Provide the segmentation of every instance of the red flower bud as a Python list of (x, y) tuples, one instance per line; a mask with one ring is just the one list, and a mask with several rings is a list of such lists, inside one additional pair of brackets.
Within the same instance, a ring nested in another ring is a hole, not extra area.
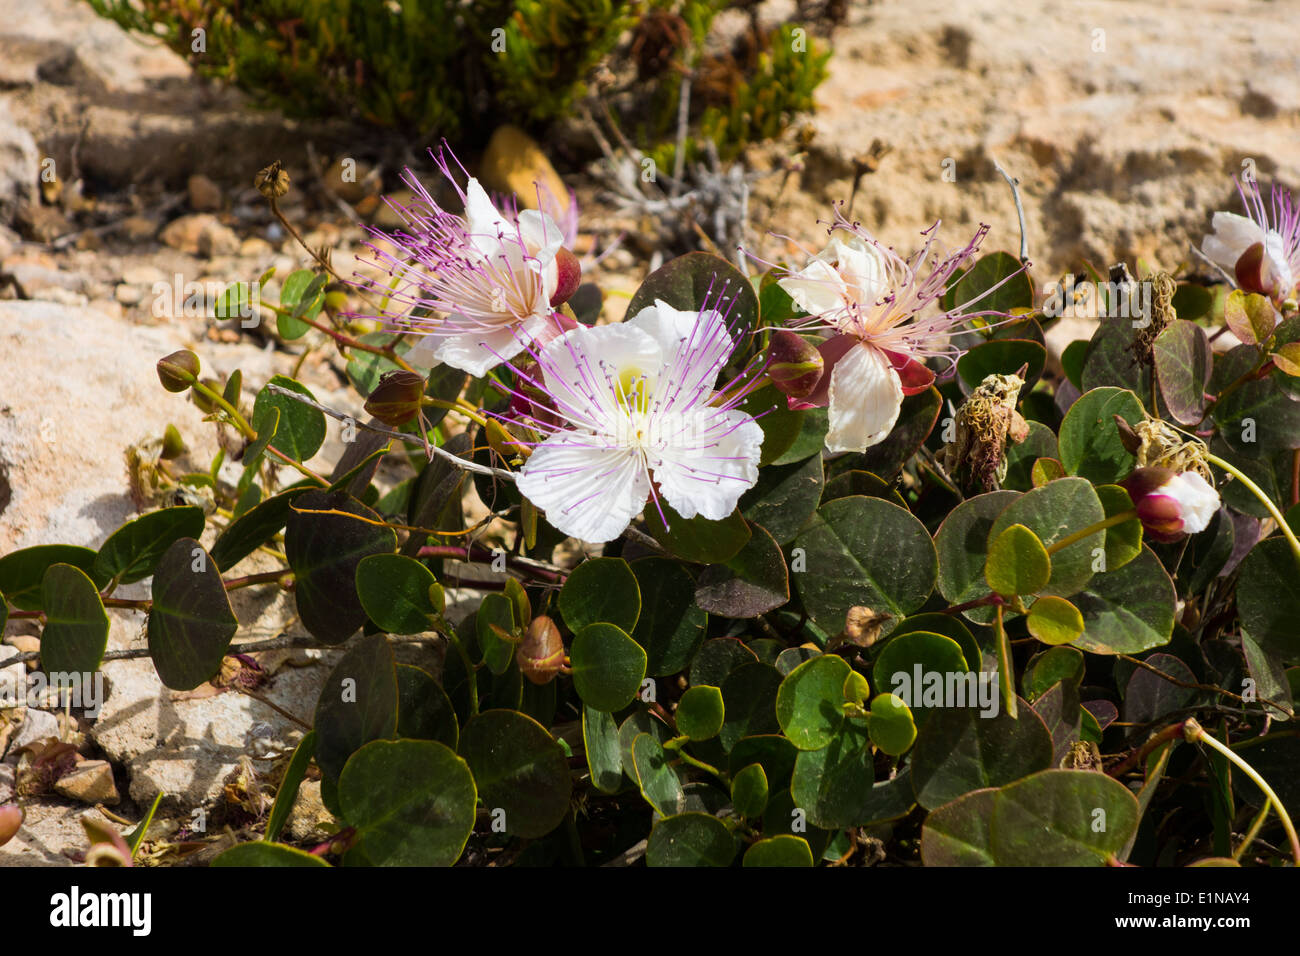
[(1187, 534), (1200, 532), (1207, 527), (1220, 506), (1219, 494), (1205, 479), (1195, 472), (1178, 473), (1163, 467), (1146, 467), (1138, 469), (1122, 484), (1129, 493), (1145, 532), (1155, 540), (1168, 543), (1177, 541)]
[(786, 329), (774, 329), (771, 334), (768, 353), (767, 375), (774, 386), (787, 396), (798, 399), (805, 398), (814, 391), (822, 377), (824, 368), (824, 360), (818, 349), (793, 331)]
[(554, 308), (567, 301), (574, 293), (580, 284), (582, 271), (580, 262), (574, 253), (565, 247), (561, 247), (556, 254), (555, 260), (557, 268), (557, 286), (549, 304)]

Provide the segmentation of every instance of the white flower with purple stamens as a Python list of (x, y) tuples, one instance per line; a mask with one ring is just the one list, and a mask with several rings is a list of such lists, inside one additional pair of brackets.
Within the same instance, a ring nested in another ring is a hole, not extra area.
[(375, 265), (397, 280), (395, 286), (372, 279), (361, 282), (362, 287), (393, 302), (394, 307), (380, 316), (394, 330), (424, 335), (407, 359), (423, 366), (444, 362), (477, 377), (517, 354), (531, 341), (544, 341), (573, 325), (554, 311), (577, 287), (580, 271), (576, 257), (563, 246), (564, 234), (549, 214), (529, 209), (503, 216), (477, 180), (471, 177), (463, 191), (441, 154), (436, 160), (465, 205), (464, 217), (442, 209), (409, 169), (402, 176), (416, 198), (407, 206), (389, 202), (405, 222), (405, 228), (389, 233), (371, 228), (372, 234), (397, 248), (393, 253), (370, 244)]
[(1247, 187), (1237, 184), (1248, 216), (1225, 212), (1215, 212), (1211, 221), (1213, 233), (1206, 236), (1202, 244), (1203, 255), (1235, 279), (1242, 289), (1285, 299), (1294, 292), (1300, 279), (1300, 211), (1287, 191), (1275, 185), (1272, 190), (1270, 205), (1265, 204), (1258, 183), (1252, 180)]
[(829, 427), (825, 444), (830, 452), (861, 451), (884, 440), (896, 423), (904, 397), (928, 389), (936, 376), (923, 362), (929, 357), (942, 357), (954, 362), (960, 351), (950, 340), (961, 324), (974, 316), (994, 314), (964, 311), (976, 300), (961, 304), (950, 312), (937, 310), (937, 303), (955, 276), (973, 258), (989, 227), (981, 225), (970, 243), (949, 256), (936, 249), (937, 224), (922, 234), (927, 238), (922, 248), (906, 260), (870, 236), (861, 226), (839, 217), (830, 231), (830, 243), (798, 272), (788, 272), (777, 282), (808, 316), (793, 323), (803, 328), (822, 329), (830, 334), (819, 348), (826, 367), (816, 390), (801, 401), (790, 399), (791, 408), (829, 407)]
[(754, 418), (736, 407), (748, 391), (745, 385), (715, 390), (716, 379), (736, 348), (724, 314), (714, 309), (684, 313), (659, 300), (622, 324), (575, 328), (535, 352), (535, 375), (514, 369), (532, 393), (517, 396), (535, 403), (539, 391), (549, 403), (545, 413), (518, 410), (503, 420), (547, 436), (536, 444), (518, 476), (519, 491), (542, 510), (558, 530), (593, 544), (617, 539), (653, 496), (656, 509), (661, 498), (682, 516), (720, 520), (732, 513), (740, 496), (756, 483), (763, 433)]

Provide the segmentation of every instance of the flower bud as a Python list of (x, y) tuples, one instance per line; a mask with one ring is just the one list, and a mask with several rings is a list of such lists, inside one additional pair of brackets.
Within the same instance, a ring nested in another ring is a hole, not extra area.
[(771, 334), (768, 350), (767, 375), (772, 384), (785, 395), (798, 399), (806, 397), (814, 391), (822, 377), (824, 368), (824, 360), (818, 349), (795, 332), (788, 329), (774, 329)]
[(16, 835), (23, 823), (25, 814), (23, 808), (15, 804), (0, 805), (0, 847), (5, 844)]
[(556, 254), (555, 260), (558, 276), (556, 289), (550, 300), (550, 305), (554, 308), (565, 302), (572, 296), (579, 286), (582, 272), (580, 262), (574, 253), (565, 247), (560, 247)]
[(1145, 467), (1138, 469), (1122, 484), (1129, 493), (1146, 533), (1155, 540), (1168, 543), (1178, 541), (1186, 534), (1193, 534), (1205, 530), (1220, 507), (1220, 499), (1216, 490), (1200, 475), (1194, 472), (1177, 472), (1163, 467)]
[(198, 356), (190, 350), (179, 350), (159, 360), (156, 366), (158, 376), (163, 387), (173, 393), (185, 392), (196, 380), (201, 367)]
[(395, 370), (384, 374), (366, 401), (364, 407), (367, 412), (390, 427), (400, 426), (415, 416), (420, 409), (426, 384), (424, 378), (417, 374), (406, 370)]
[(516, 651), (516, 660), (523, 676), (536, 685), (544, 685), (552, 681), (563, 667), (565, 651), (559, 630), (549, 617), (541, 615), (533, 619)]
[(1272, 259), (1266, 255), (1264, 242), (1256, 242), (1247, 248), (1237, 261), (1234, 270), (1239, 287), (1245, 291), (1261, 294), (1271, 298), (1278, 290), (1280, 278), (1273, 266)]
[(172, 424), (168, 424), (165, 430), (159, 455), (160, 459), (169, 460), (178, 458), (188, 450), (177, 428)]

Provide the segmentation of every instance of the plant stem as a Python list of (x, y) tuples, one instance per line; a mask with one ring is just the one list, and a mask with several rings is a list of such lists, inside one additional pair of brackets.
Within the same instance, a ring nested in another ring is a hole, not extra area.
[(1275, 809), (1289, 840), (1294, 861), (1300, 867), (1300, 839), (1285, 807), (1265, 780), (1241, 757), (1230, 748), (1206, 732), (1194, 718), (1189, 718), (1184, 724), (1186, 738), (1190, 741), (1203, 743), (1215, 750), (1233, 763), (1255, 783)]
[(288, 568), (224, 580), (223, 584), (227, 591), (264, 583), (279, 583), (287, 574), (292, 580), (292, 573)]
[[(203, 395), (225, 411), (230, 418), (232, 423), (248, 441), (256, 439), (257, 433), (242, 415), (221, 395), (199, 381), (194, 381), (191, 388)], [(283, 462), (324, 487), (329, 487), (329, 482), (306, 466), (283, 453), (271, 445), (265, 449)]]
[(1018, 709), (1013, 680), (1014, 672), (1012, 666), (1011, 651), (1003, 623), (1003, 604), (996, 605), (995, 634), (997, 642), (1000, 674), (1005, 711), (1014, 719), (1018, 717)]
[(1257, 836), (1272, 806), (1271, 800), (1266, 799), (1263, 806), (1252, 823), (1242, 842), (1232, 854), (1232, 858), (1239, 861), (1241, 857)]
[(1181, 722), (1169, 726), (1151, 737), (1140, 747), (1122, 761), (1106, 771), (1107, 775), (1116, 778), (1121, 776), (1147, 756), (1152, 751), (1166, 743), (1180, 739), (1185, 735), (1185, 724)]
[(468, 691), (470, 698), (470, 717), (478, 715), (479, 705), (476, 669), (468, 653), (453, 628), (447, 626), (444, 631), (445, 635), (455, 647), (466, 671)]
[(1108, 517), (1081, 530), (1071, 534), (1047, 547), (1046, 551), (1049, 556), (1053, 555), (1067, 547), (1098, 532), (1138, 517), (1136, 509), (1130, 509)]
[(721, 771), (709, 764), (691, 756), (682, 747), (690, 739), (684, 736), (680, 736), (668, 741), (663, 745), (665, 750), (671, 750), (686, 763), (710, 774), (726, 785), (730, 785), (730, 778)]
[(1284, 516), (1268, 496), (1246, 475), (1226, 461), (1212, 454), (1207, 453), (1205, 457), (1207, 461), (1219, 467), (1230, 474), (1244, 485), (1264, 505), (1279, 527), (1283, 535), (1287, 540), (1298, 561), (1300, 561), (1300, 541), (1290, 527)]

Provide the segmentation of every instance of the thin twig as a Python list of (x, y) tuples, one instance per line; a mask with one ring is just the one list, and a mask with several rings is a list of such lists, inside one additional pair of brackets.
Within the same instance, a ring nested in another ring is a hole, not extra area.
[[(406, 442), (415, 443), (419, 441), (419, 436), (360, 421), (353, 416), (321, 404), (306, 396), (269, 382), (266, 387), (273, 392), (314, 408), (340, 421), (354, 423), (357, 427)], [(445, 460), (457, 467), (469, 472), (493, 476), (512, 481), (516, 480), (516, 474), (507, 470), (483, 465), (464, 459), (430, 443), (428, 449), (432, 454)]]
[[(307, 636), (277, 638), (231, 645), (226, 652), (227, 656), (237, 654), (271, 650), (294, 649), (329, 649), (338, 647), (321, 643)], [(101, 662), (147, 658), (152, 654), (148, 648), (133, 648), (105, 652)], [(443, 636), (436, 634), (415, 635), (388, 635), (389, 642), (396, 644), (419, 643), (432, 643), (441, 640)], [(41, 651), (30, 651), (3, 660), (7, 666), (39, 660)]]
[(1019, 187), (1020, 181), (1010, 176), (994, 158), (993, 162), (996, 170), (1006, 181), (1011, 188), (1019, 222), (1021, 240), (1019, 258), (1022, 263), (1027, 262), (1029, 258), (1028, 246), (1024, 212)]

